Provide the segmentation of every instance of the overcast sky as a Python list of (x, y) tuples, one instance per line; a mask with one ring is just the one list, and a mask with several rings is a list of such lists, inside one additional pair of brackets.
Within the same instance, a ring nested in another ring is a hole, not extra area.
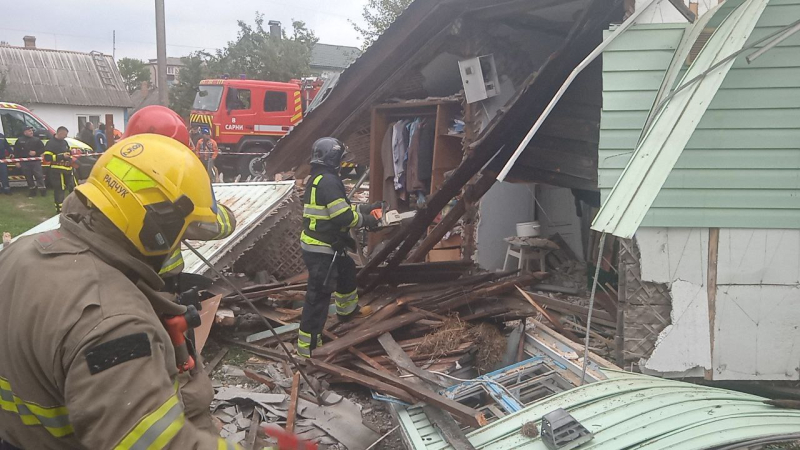
[[(116, 58), (131, 57), (145, 59), (156, 58), (154, 14), (154, 0), (31, 0), (25, 1), (3, 0), (0, 24), (0, 41), (6, 41), (12, 45), (23, 45), (22, 37), (29, 34), (37, 36), (37, 47), (88, 52), (94, 50), (112, 54), (112, 32), (116, 29)], [(316, 34), (322, 43), (341, 45), (360, 46), (359, 37), (347, 19), (362, 23), (361, 10), (367, 0), (337, 0), (329, 2), (310, 0), (238, 0), (216, 1), (165, 0), (166, 8), (167, 56), (182, 56), (200, 49), (213, 50), (236, 38), (237, 28), (236, 20), (242, 19), (252, 24), (256, 11), (263, 13), (266, 20), (279, 20), (288, 31), (293, 20), (303, 20)]]

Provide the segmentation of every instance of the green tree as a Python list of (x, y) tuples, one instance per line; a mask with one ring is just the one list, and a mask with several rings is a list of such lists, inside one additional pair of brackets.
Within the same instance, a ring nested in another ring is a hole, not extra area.
[(228, 42), (226, 47), (213, 53), (196, 52), (182, 59), (185, 65), (181, 70), (178, 82), (170, 88), (170, 107), (184, 117), (188, 117), (200, 82), (202, 79), (227, 77), (236, 78), (242, 73), (249, 79), (276, 81), (288, 81), (294, 78), (300, 78), (310, 73), (311, 50), (318, 40), (314, 33), (301, 21), (293, 21), (291, 36), (284, 31), (281, 36), (270, 36), (269, 31), (264, 28), (264, 15), (257, 12), (253, 27), (244, 21), (238, 21), (239, 31), (236, 40)]
[(281, 36), (272, 36), (264, 28), (264, 15), (257, 12), (254, 27), (243, 21), (238, 21), (239, 32), (236, 40), (230, 42), (209, 61), (210, 71), (219, 75), (228, 74), (233, 77), (243, 74), (253, 79), (276, 81), (287, 81), (310, 73), (311, 50), (318, 40), (302, 21), (292, 21), (292, 35), (288, 36), (284, 30)]
[(5, 73), (0, 72), (0, 98), (2, 98), (6, 89), (7, 85), (7, 78)]
[(351, 24), (356, 31), (362, 35), (363, 43), (363, 50), (371, 45), (395, 20), (408, 6), (414, 0), (368, 0), (362, 11), (362, 16), (366, 24), (365, 28), (351, 21)]
[(200, 81), (204, 79), (208, 78), (208, 61), (212, 56), (202, 52), (196, 52), (188, 56), (180, 58), (185, 66), (181, 68), (179, 81), (170, 87), (169, 92), (170, 108), (185, 118), (189, 116)]
[(146, 63), (138, 59), (125, 57), (127, 58), (121, 58), (117, 63), (121, 75), (126, 88), (129, 94), (140, 88), (143, 82), (150, 82), (151, 73)]

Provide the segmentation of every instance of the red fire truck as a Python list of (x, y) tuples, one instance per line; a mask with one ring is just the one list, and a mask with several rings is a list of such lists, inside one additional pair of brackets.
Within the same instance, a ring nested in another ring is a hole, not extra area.
[(304, 107), (318, 90), (309, 85), (306, 90), (301, 87), (306, 84), (296, 79), (288, 83), (240, 79), (214, 79), (202, 81), (199, 86), (190, 116), (190, 128), (209, 128), (220, 149), (220, 154), (215, 164), (227, 178), (239, 174), (244, 178), (257, 175), (262, 172), (259, 157), (270, 152), (279, 138), (287, 133), (302, 120)]

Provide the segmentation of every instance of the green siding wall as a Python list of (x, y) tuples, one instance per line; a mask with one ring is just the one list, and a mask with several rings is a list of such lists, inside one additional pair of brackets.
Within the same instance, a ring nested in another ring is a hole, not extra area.
[[(743, 56), (737, 59), (644, 220), (641, 226), (695, 227), (800, 228), (800, 32), (749, 65)], [(666, 69), (683, 34), (684, 24), (639, 24), (618, 38), (604, 56), (604, 91), (599, 150), (599, 186), (605, 199), (631, 156)], [(761, 17), (749, 41), (761, 39), (800, 18), (800, 0), (772, 0)]]

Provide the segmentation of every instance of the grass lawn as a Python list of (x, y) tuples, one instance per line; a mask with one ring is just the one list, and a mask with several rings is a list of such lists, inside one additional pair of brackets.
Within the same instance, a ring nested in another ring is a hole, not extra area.
[(11, 196), (0, 194), (0, 233), (5, 232), (10, 232), (13, 237), (29, 229), (56, 214), (53, 201), (53, 191), (49, 188), (45, 197), (38, 196), (34, 198), (27, 198), (28, 192), (26, 188), (14, 189)]

